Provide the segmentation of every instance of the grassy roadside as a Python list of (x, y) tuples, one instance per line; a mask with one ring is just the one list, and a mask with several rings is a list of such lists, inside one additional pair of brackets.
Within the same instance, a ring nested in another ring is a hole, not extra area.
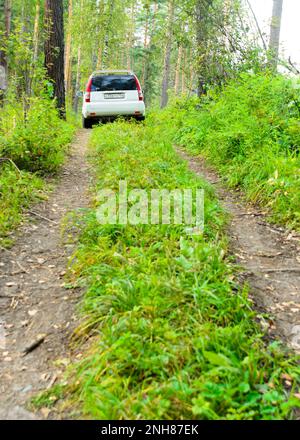
[[(25, 121), (21, 103), (6, 104), (0, 113), (0, 245), (7, 246), (11, 244), (10, 234), (22, 219), (22, 212), (33, 203), (45, 197), (46, 186), (43, 177), (56, 173), (64, 160), (66, 152), (74, 133), (74, 126), (59, 119), (53, 103), (43, 98), (33, 99)], [(2, 162), (1, 158), (11, 159)]]
[[(46, 395), (35, 400), (35, 404), (43, 406), (63, 397), (64, 405), (89, 418), (114, 419), (282, 419), (291, 417), (291, 408), (300, 404), (296, 395), (299, 385), (299, 366), (275, 343), (266, 345), (256, 323), (247, 292), (241, 290), (236, 281), (234, 268), (226, 256), (226, 238), (223, 233), (224, 215), (210, 187), (188, 170), (187, 166), (174, 152), (171, 141), (177, 129), (173, 122), (161, 114), (149, 117), (145, 126), (120, 122), (99, 127), (93, 131), (91, 143), (92, 159), (97, 177), (95, 192), (103, 188), (118, 189), (119, 180), (127, 179), (128, 189), (141, 188), (149, 191), (153, 188), (206, 188), (205, 212), (206, 223), (204, 236), (188, 237), (182, 227), (145, 225), (131, 226), (111, 225), (103, 226), (98, 223), (94, 209), (87, 215), (72, 267), (72, 282), (86, 287), (86, 293), (82, 304), (83, 322), (77, 331), (78, 344), (84, 355), (71, 367), (68, 385), (56, 388)], [(286, 388), (285, 381), (288, 376), (292, 384), (290, 388)]]
[(11, 245), (12, 242), (10, 236), (11, 231), (19, 224), (22, 218), (22, 211), (27, 208), (33, 203), (42, 199), (45, 195), (45, 186), (43, 180), (36, 175), (23, 171), (18, 171), (11, 165), (2, 166), (0, 173), (0, 245), (5, 247)]
[(174, 114), (181, 116), (181, 124), (175, 139), (192, 154), (202, 154), (219, 172), (231, 187), (241, 187), (249, 201), (259, 203), (269, 214), (272, 221), (300, 231), (300, 99), (299, 84), (279, 75), (275, 77), (267, 74), (255, 75), (249, 74), (231, 82), (221, 91), (217, 90), (210, 92), (209, 96), (203, 99), (198, 109), (195, 108), (195, 101), (188, 104), (179, 103), (167, 111), (170, 117)]

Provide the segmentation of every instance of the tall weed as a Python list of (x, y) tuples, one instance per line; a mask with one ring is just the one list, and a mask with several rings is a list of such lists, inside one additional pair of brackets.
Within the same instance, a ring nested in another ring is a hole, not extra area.
[[(212, 91), (199, 105), (198, 109), (190, 108), (182, 115), (175, 141), (185, 146), (191, 153), (204, 155), (217, 168), (231, 186), (241, 186), (249, 200), (259, 203), (268, 209), (273, 220), (299, 230), (300, 226), (300, 120), (300, 87), (298, 83), (281, 76), (259, 75), (251, 75), (247, 74), (227, 85), (224, 89)], [(181, 102), (167, 110), (168, 114), (172, 114), (178, 106), (182, 107)]]

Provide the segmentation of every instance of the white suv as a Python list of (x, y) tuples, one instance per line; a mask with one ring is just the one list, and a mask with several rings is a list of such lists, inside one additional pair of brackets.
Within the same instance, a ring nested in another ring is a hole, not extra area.
[(133, 117), (139, 120), (145, 120), (145, 106), (143, 92), (139, 80), (133, 72), (125, 71), (101, 71), (93, 73), (89, 79), (86, 90), (83, 97), (83, 107), (82, 111), (83, 117), (83, 128), (91, 128), (93, 123), (105, 119), (114, 118), (121, 116)]

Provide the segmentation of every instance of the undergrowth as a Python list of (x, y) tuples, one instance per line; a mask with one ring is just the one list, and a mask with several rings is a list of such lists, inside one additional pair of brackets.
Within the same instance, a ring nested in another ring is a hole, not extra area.
[(12, 242), (10, 237), (10, 233), (19, 223), (22, 217), (22, 213), (23, 209), (27, 208), (35, 201), (41, 200), (44, 196), (44, 183), (41, 178), (33, 174), (23, 171), (18, 172), (12, 165), (2, 165), (0, 172), (0, 246), (9, 246)]
[(14, 102), (6, 105), (1, 113), (0, 126), (0, 156), (8, 157), (14, 161), (19, 168), (31, 172), (37, 172), (41, 174), (55, 173), (63, 163), (67, 147), (72, 139), (74, 132), (74, 126), (59, 119), (57, 111), (53, 103), (45, 98), (39, 97), (30, 99), (30, 107), (25, 116), (22, 108), (19, 104)]
[[(22, 217), (22, 211), (43, 196), (44, 182), (41, 177), (56, 173), (64, 160), (66, 152), (74, 133), (74, 126), (59, 119), (54, 103), (43, 97), (39, 96), (30, 100), (30, 106), (25, 115), (22, 104), (11, 99), (0, 111), (0, 235), (0, 243), (5, 246), (11, 244), (10, 235), (11, 231), (18, 225)], [(3, 158), (7, 159), (1, 162)]]
[(178, 111), (181, 116), (178, 132), (175, 137), (175, 141), (184, 146), (190, 153), (202, 155), (215, 166), (230, 186), (242, 188), (248, 200), (257, 203), (267, 209), (272, 221), (300, 230), (300, 89), (299, 83), (280, 76), (246, 74), (231, 82), (223, 89), (212, 91), (195, 106), (195, 101), (177, 103), (166, 111), (170, 118), (174, 118), (178, 121)]
[[(85, 286), (86, 290), (82, 306), (84, 319), (76, 333), (78, 351), (83, 349), (83, 355), (71, 368), (63, 394), (68, 406), (88, 418), (108, 419), (283, 419), (292, 417), (292, 409), (300, 404), (296, 395), (299, 385), (299, 366), (277, 342), (266, 343), (256, 322), (246, 290), (241, 289), (236, 279), (236, 270), (227, 257), (227, 241), (223, 231), (225, 217), (211, 189), (206, 183), (189, 171), (187, 165), (174, 152), (171, 140), (176, 132), (176, 126), (166, 113), (149, 116), (145, 125), (120, 122), (99, 127), (93, 131), (91, 143), (92, 160), (97, 178), (95, 193), (102, 188), (118, 189), (119, 180), (127, 179), (128, 189), (139, 188), (149, 191), (153, 188), (204, 188), (206, 193), (205, 208), (205, 230), (203, 236), (188, 236), (182, 226), (159, 225), (100, 225), (96, 218), (97, 199), (95, 195), (95, 207), (87, 215), (71, 270), (74, 285)], [(288, 389), (284, 383), (287, 376), (292, 384)]]

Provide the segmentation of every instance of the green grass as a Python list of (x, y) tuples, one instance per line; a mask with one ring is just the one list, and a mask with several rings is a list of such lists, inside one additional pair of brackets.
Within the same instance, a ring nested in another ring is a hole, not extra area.
[(22, 214), (23, 210), (29, 207), (33, 203), (43, 198), (45, 194), (45, 185), (41, 178), (33, 174), (23, 171), (19, 172), (11, 165), (3, 165), (2, 163), (0, 170), (0, 246), (7, 246), (13, 244), (10, 235), (11, 231), (19, 224), (22, 218)]
[(64, 162), (67, 150), (74, 134), (75, 128), (71, 123), (60, 120), (54, 103), (40, 96), (30, 99), (30, 106), (25, 119), (22, 103), (12, 100), (0, 109), (0, 158), (9, 158), (12, 162), (6, 161), (0, 164), (0, 244), (4, 246), (12, 245), (12, 241), (10, 237), (11, 233), (20, 222), (22, 218), (22, 212), (33, 203), (43, 198), (46, 186), (41, 177), (55, 174)]
[(222, 91), (213, 91), (202, 100), (200, 109), (196, 111), (193, 101), (184, 105), (180, 103), (167, 110), (170, 118), (179, 112), (181, 116), (181, 123), (175, 141), (181, 144), (192, 154), (200, 154), (213, 164), (231, 187), (241, 187), (249, 201), (260, 204), (269, 214), (272, 221), (300, 231), (300, 100), (299, 85), (284, 77), (263, 75), (245, 75), (231, 82)]
[(20, 169), (45, 175), (50, 174), (55, 174), (64, 162), (66, 152), (72, 140), (74, 133), (74, 127), (71, 123), (59, 119), (57, 110), (53, 102), (41, 97), (31, 98), (29, 109), (25, 119), (21, 103), (15, 102), (6, 105), (0, 112), (0, 156), (12, 159)]
[[(93, 131), (91, 143), (92, 162), (96, 172), (95, 206), (86, 216), (82, 232), (70, 271), (70, 282), (86, 288), (82, 306), (83, 321), (75, 334), (77, 350), (83, 352), (83, 357), (72, 366), (64, 392), (64, 398), (70, 408), (88, 418), (103, 419), (283, 419), (292, 417), (292, 408), (299, 406), (300, 402), (294, 395), (299, 388), (299, 365), (278, 343), (266, 344), (245, 291), (240, 288), (236, 279), (236, 269), (227, 256), (227, 240), (223, 230), (226, 220), (211, 188), (202, 180), (189, 171), (186, 164), (174, 152), (171, 139), (177, 131), (176, 123), (160, 113), (149, 117), (145, 125), (121, 122), (100, 127)], [(96, 192), (102, 188), (118, 189), (119, 179), (127, 179), (129, 189), (142, 188), (149, 191), (153, 188), (204, 188), (206, 192), (205, 212), (206, 224), (203, 236), (187, 236), (181, 226), (166, 226), (140, 225), (136, 226), (100, 225), (96, 219)], [(283, 374), (291, 376), (292, 387), (286, 389)]]

